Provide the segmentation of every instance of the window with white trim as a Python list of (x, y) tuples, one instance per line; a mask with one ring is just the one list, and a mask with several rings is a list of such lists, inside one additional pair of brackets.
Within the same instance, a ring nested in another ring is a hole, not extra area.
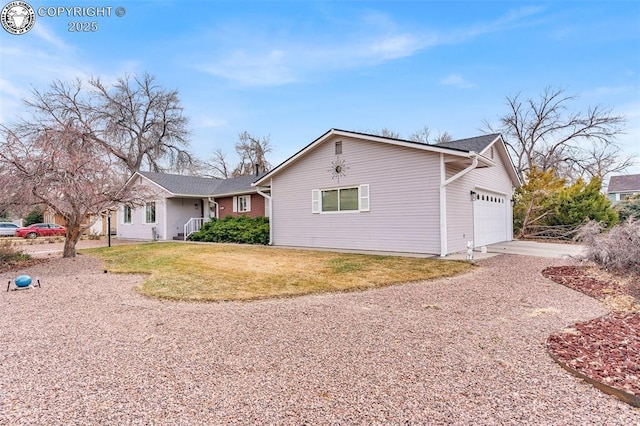
[(233, 212), (243, 213), (251, 211), (251, 195), (245, 195), (233, 197)]
[(359, 212), (369, 211), (370, 207), (369, 184), (353, 187), (326, 189), (323, 190), (317, 189), (312, 190), (312, 213), (349, 212)]
[(131, 207), (127, 206), (124, 206), (124, 217), (123, 221), (125, 224), (129, 224), (132, 223), (131, 217), (132, 219), (132, 211)]
[(154, 202), (147, 202), (145, 206), (145, 223), (149, 224), (156, 223), (156, 203)]

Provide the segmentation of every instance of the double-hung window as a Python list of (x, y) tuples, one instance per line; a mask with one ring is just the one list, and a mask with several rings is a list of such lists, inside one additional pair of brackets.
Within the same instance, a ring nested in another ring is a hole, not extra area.
[(154, 202), (147, 202), (145, 206), (145, 223), (149, 224), (156, 223), (156, 203)]
[(233, 197), (233, 212), (242, 213), (251, 212), (251, 195), (245, 195)]
[(355, 187), (351, 187), (319, 190), (321, 189), (316, 189), (312, 191), (312, 213), (347, 212), (360, 212), (369, 211), (369, 184)]
[(124, 209), (124, 217), (123, 221), (125, 224), (129, 224), (132, 223), (132, 211), (131, 207), (127, 206), (125, 206)]

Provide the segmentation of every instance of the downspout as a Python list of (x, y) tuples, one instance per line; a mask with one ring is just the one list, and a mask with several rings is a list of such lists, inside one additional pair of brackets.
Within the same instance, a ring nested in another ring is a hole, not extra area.
[(446, 197), (446, 186), (476, 168), (478, 164), (478, 155), (471, 150), (470, 155), (472, 159), (472, 164), (459, 172), (448, 179), (446, 179), (446, 169), (444, 159), (444, 153), (440, 154), (440, 215), (440, 233), (441, 251), (440, 256), (445, 257), (448, 253), (448, 243), (447, 220)]
[[(257, 193), (262, 196), (266, 199), (268, 200), (268, 213), (269, 227), (269, 245), (272, 245), (273, 241), (273, 236), (272, 215), (273, 217), (272, 210), (272, 199), (271, 195), (264, 193), (258, 186), (257, 191)], [(272, 181), (270, 182), (270, 186), (271, 188)]]

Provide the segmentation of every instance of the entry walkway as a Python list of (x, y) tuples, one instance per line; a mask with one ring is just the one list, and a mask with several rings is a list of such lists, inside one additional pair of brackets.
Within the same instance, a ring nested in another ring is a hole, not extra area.
[[(474, 260), (479, 260), (495, 256), (499, 254), (510, 254), (552, 258), (562, 258), (577, 257), (586, 254), (586, 246), (575, 244), (552, 243), (532, 241), (525, 241), (515, 240), (488, 245), (486, 247), (486, 252), (482, 252), (480, 247), (477, 246), (473, 254)], [(466, 259), (466, 252), (450, 254), (446, 259), (455, 260), (462, 260)]]
[(574, 257), (586, 254), (586, 246), (575, 244), (550, 243), (544, 242), (515, 240), (506, 242), (487, 245), (487, 253), (510, 254), (515, 254), (542, 257), (559, 258)]

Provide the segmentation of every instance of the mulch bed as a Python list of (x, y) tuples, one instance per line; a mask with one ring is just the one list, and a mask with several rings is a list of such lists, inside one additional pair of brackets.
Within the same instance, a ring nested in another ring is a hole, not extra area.
[(599, 300), (603, 300), (607, 295), (621, 295), (626, 293), (625, 289), (621, 284), (611, 280), (606, 280), (590, 276), (588, 267), (564, 266), (550, 267), (542, 271), (543, 276), (568, 287), (588, 295)]
[[(574, 370), (583, 375), (599, 388), (606, 391), (607, 386), (613, 388), (613, 394), (633, 405), (640, 406), (640, 313), (633, 301), (628, 307), (599, 318), (574, 325), (550, 336), (547, 341), (547, 348), (552, 357), (570, 371)], [(612, 278), (593, 276), (593, 268), (585, 267), (564, 266), (547, 268), (541, 273), (547, 278), (602, 301), (612, 297), (629, 295), (635, 287), (626, 285)]]

